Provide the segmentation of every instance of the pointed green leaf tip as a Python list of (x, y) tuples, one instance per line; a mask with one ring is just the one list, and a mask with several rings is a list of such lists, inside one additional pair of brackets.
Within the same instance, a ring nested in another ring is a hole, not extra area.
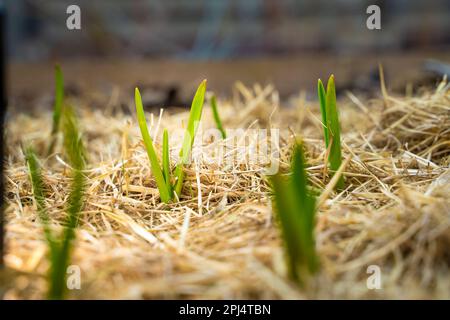
[(194, 141), (196, 131), (198, 127), (201, 117), (206, 89), (207, 80), (206, 79), (201, 82), (195, 94), (191, 105), (191, 109), (185, 134), (181, 151), (180, 149), (180, 154), (183, 164), (187, 162), (189, 158), (191, 149)]
[(320, 78), (318, 81), (318, 96), (320, 104), (320, 108), (322, 117), (322, 124), (324, 133), (325, 145), (327, 149), (329, 144), (329, 139), (327, 126), (326, 109), (326, 96), (325, 89), (321, 80)]
[(141, 96), (138, 88), (136, 86), (135, 91), (135, 102), (138, 121), (141, 133), (147, 153), (149, 159), (152, 172), (155, 178), (156, 183), (160, 194), (161, 201), (168, 203), (171, 199), (170, 191), (167, 185), (159, 163), (155, 150), (153, 146), (153, 142), (149, 134), (144, 111)]
[[(322, 81), (318, 79), (318, 95), (320, 104), (320, 108), (322, 116), (322, 120), (324, 127), (324, 137), (326, 148), (329, 149), (328, 161), (330, 165), (330, 169), (334, 172), (338, 170), (342, 162), (341, 140), (340, 135), (340, 128), (339, 117), (337, 108), (334, 75), (330, 75), (327, 85), (327, 90), (325, 91)], [(344, 186), (344, 179), (342, 176), (335, 187), (341, 190)]]
[(183, 181), (184, 179), (184, 172), (183, 167), (189, 160), (190, 155), (191, 151), (194, 141), (196, 132), (200, 122), (203, 108), (205, 94), (206, 90), (207, 81), (206, 79), (201, 82), (195, 94), (192, 102), (191, 107), (188, 123), (185, 133), (181, 151), (180, 149), (180, 160), (175, 170), (175, 175), (176, 179), (175, 190), (176, 193), (179, 197), (181, 194)]

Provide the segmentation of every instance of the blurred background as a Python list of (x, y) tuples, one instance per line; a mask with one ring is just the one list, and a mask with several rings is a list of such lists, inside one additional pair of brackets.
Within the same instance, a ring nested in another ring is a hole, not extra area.
[[(171, 100), (161, 99), (160, 103), (181, 104), (201, 79), (208, 78), (210, 87), (220, 93), (229, 93), (234, 82), (240, 80), (247, 84), (260, 83), (274, 83), (283, 97), (297, 93), (301, 90), (313, 91), (318, 77), (325, 78), (331, 73), (336, 74), (338, 88), (368, 92), (378, 89), (378, 63), (382, 62), (392, 90), (402, 91), (408, 83), (418, 85), (439, 74), (440, 66), (425, 67), (426, 58), (450, 63), (450, 1), (446, 0), (334, 0), (228, 0), (133, 0), (8, 0), (6, 4), (8, 15), (8, 32), (9, 86), (13, 96), (32, 96), (39, 92), (53, 92), (53, 63), (60, 62), (74, 92), (82, 92), (88, 88), (109, 91), (114, 85), (126, 90), (138, 84), (172, 96)], [(77, 4), (81, 10), (81, 30), (68, 30), (66, 26), (67, 6)], [(381, 30), (370, 30), (366, 27), (367, 7), (376, 3), (381, 9)]]

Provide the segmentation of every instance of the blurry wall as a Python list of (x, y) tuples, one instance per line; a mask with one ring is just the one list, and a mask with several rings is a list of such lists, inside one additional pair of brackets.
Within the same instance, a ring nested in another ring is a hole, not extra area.
[[(373, 52), (389, 50), (396, 51), (421, 49), (448, 50), (450, 41), (450, 0), (393, 0), (389, 1), (371, 0), (313, 0), (309, 1), (291, 0), (192, 0), (188, 1), (166, 0), (136, 0), (132, 1), (108, 0), (6, 0), (9, 15), (8, 30), (9, 54), (14, 61), (36, 61), (49, 60), (63, 56), (71, 58), (100, 57), (140, 58), (155, 57), (186, 59), (217, 59), (292, 54), (307, 52), (352, 53)], [(81, 9), (82, 31), (70, 31), (65, 27), (66, 9), (69, 4), (78, 4)], [(366, 7), (374, 3), (381, 7), (382, 31), (369, 31), (366, 27)]]

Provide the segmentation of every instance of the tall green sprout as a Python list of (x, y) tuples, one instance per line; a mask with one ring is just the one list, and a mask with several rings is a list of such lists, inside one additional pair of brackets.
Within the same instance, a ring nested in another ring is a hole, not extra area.
[(184, 178), (184, 165), (188, 162), (195, 136), (196, 131), (201, 118), (202, 111), (206, 89), (206, 80), (204, 80), (198, 88), (192, 102), (189, 118), (180, 154), (180, 160), (175, 169), (175, 175), (176, 179), (175, 186), (172, 185), (170, 168), (169, 145), (169, 136), (167, 130), (164, 130), (163, 136), (162, 167), (160, 164), (151, 138), (149, 134), (141, 97), (139, 90), (135, 88), (135, 101), (138, 121), (141, 133), (150, 163), (151, 169), (154, 176), (160, 194), (161, 200), (166, 203), (170, 202), (173, 198), (173, 189), (180, 196)]
[[(330, 165), (330, 169), (334, 172), (338, 170), (342, 162), (342, 156), (340, 132), (340, 124), (336, 101), (336, 96), (334, 76), (331, 75), (327, 84), (327, 90), (325, 91), (321, 79), (318, 80), (318, 95), (320, 103), (324, 132), (324, 137), (326, 148), (329, 149), (328, 161)], [(336, 185), (336, 189), (342, 189), (344, 186), (344, 179), (341, 175)]]
[(45, 193), (41, 169), (38, 163), (36, 155), (32, 148), (28, 148), (25, 153), (33, 189), (33, 194), (37, 205), (39, 218), (43, 226), (44, 232), (49, 248), (50, 265), (49, 276), (49, 284), (48, 299), (63, 299), (66, 291), (66, 274), (70, 261), (70, 257), (75, 236), (75, 229), (78, 225), (79, 215), (83, 206), (85, 179), (83, 172), (86, 163), (85, 154), (85, 150), (83, 146), (75, 115), (73, 111), (70, 107), (66, 107), (62, 113), (65, 152), (72, 169), (71, 176), (72, 180), (66, 209), (67, 215), (62, 234), (59, 236), (55, 236), (50, 229), (48, 213), (45, 203)]
[(135, 101), (138, 121), (141, 133), (150, 163), (151, 169), (156, 181), (157, 186), (161, 197), (161, 201), (168, 203), (172, 198), (169, 185), (166, 181), (160, 166), (156, 152), (153, 146), (153, 142), (149, 134), (144, 111), (141, 96), (137, 87), (135, 90)]
[(55, 99), (53, 111), (52, 126), (51, 134), (50, 139), (50, 143), (47, 151), (47, 155), (50, 155), (54, 150), (56, 144), (58, 131), (59, 131), (60, 123), (64, 100), (64, 81), (62, 71), (60, 66), (56, 64), (55, 69)]
[(286, 180), (280, 173), (270, 177), (272, 183), (274, 198), (274, 204), (284, 244), (289, 274), (292, 279), (300, 284), (304, 284), (308, 275), (316, 272), (318, 268), (318, 259), (316, 254), (314, 234), (315, 220), (315, 199), (308, 187), (308, 181), (305, 168), (305, 162), (303, 152), (303, 148), (301, 144), (296, 144), (294, 151), (292, 162), (292, 167), (290, 176)]

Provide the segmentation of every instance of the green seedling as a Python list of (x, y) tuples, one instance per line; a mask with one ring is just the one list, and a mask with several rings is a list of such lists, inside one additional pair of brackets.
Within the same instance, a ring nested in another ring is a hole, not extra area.
[(59, 131), (60, 123), (64, 100), (64, 83), (62, 71), (60, 66), (56, 64), (55, 69), (55, 99), (53, 111), (52, 126), (50, 139), (50, 143), (47, 151), (47, 155), (50, 155), (54, 150), (56, 144), (58, 131)]
[(135, 90), (135, 101), (138, 121), (141, 133), (150, 163), (151, 169), (156, 181), (157, 186), (160, 194), (161, 201), (168, 203), (172, 198), (172, 194), (169, 187), (170, 183), (167, 183), (160, 166), (156, 152), (153, 145), (153, 142), (149, 134), (144, 111), (141, 96), (137, 87)]
[(62, 234), (56, 237), (49, 228), (49, 218), (45, 203), (45, 193), (41, 169), (38, 163), (37, 157), (34, 151), (29, 147), (25, 153), (30, 175), (33, 191), (33, 195), (37, 205), (39, 218), (43, 226), (45, 237), (48, 244), (50, 261), (49, 284), (48, 299), (63, 299), (66, 291), (66, 274), (70, 261), (70, 257), (75, 236), (75, 229), (78, 224), (79, 216), (83, 206), (85, 179), (83, 172), (86, 162), (85, 157), (85, 153), (75, 116), (71, 108), (65, 108), (62, 114), (63, 121), (64, 143), (65, 152), (72, 169), (72, 181), (66, 210), (67, 215)]
[(214, 120), (216, 124), (217, 129), (220, 131), (223, 139), (226, 139), (226, 133), (223, 127), (219, 114), (217, 104), (217, 100), (215, 95), (212, 95), (210, 101), (212, 109)]
[(284, 244), (289, 274), (292, 279), (300, 284), (304, 284), (308, 275), (315, 273), (318, 268), (318, 259), (316, 254), (314, 234), (315, 220), (315, 198), (308, 187), (308, 181), (305, 169), (305, 163), (303, 153), (303, 148), (301, 144), (297, 144), (294, 151), (290, 176), (286, 179), (280, 173), (270, 177), (272, 183), (274, 198), (274, 204)]
[(151, 168), (156, 181), (157, 186), (160, 193), (161, 200), (166, 203), (170, 202), (173, 198), (173, 194), (174, 188), (177, 195), (180, 196), (184, 178), (184, 165), (188, 162), (195, 136), (196, 131), (201, 118), (206, 87), (206, 80), (204, 80), (198, 88), (192, 102), (189, 118), (180, 154), (180, 160), (175, 169), (175, 175), (176, 179), (175, 186), (172, 185), (170, 167), (169, 144), (169, 136), (167, 130), (164, 130), (163, 136), (162, 167), (160, 164), (151, 138), (148, 132), (141, 96), (137, 87), (135, 90), (135, 101), (139, 126), (147, 152), (149, 159)]
[(175, 187), (175, 191), (179, 198), (180, 197), (182, 189), (184, 178), (184, 166), (189, 160), (192, 147), (194, 142), (195, 136), (201, 117), (202, 113), (207, 81), (203, 80), (199, 86), (196, 92), (191, 105), (190, 113), (186, 130), (181, 150), (180, 151), (180, 160), (176, 167), (175, 172), (176, 182)]
[[(318, 94), (322, 116), (325, 144), (327, 149), (329, 150), (328, 161), (330, 165), (330, 169), (334, 172), (338, 170), (342, 162), (342, 156), (340, 132), (340, 127), (339, 118), (336, 101), (336, 96), (334, 76), (331, 75), (327, 84), (327, 90), (325, 90), (321, 80), (318, 80)], [(344, 179), (342, 175), (336, 184), (336, 188), (341, 189), (344, 187)]]

